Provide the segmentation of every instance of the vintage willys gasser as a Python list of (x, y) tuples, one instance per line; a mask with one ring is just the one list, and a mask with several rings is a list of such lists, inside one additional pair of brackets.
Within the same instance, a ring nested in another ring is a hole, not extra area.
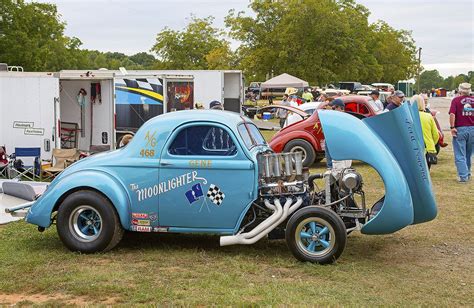
[[(367, 234), (384, 234), (394, 232), (408, 225), (428, 221), (435, 217), (437, 211), (428, 170), (424, 158), (424, 149), (416, 107), (407, 104), (395, 110), (362, 121), (348, 114), (332, 111), (320, 111), (319, 115), (333, 159), (339, 160), (352, 159), (364, 161), (375, 168), (383, 180), (386, 192), (384, 197), (372, 207), (366, 207), (361, 175), (351, 167), (312, 175), (303, 167), (300, 153), (274, 153), (268, 146), (257, 128), (249, 119), (234, 113), (218, 111), (180, 111), (159, 116), (145, 123), (126, 148), (84, 159), (70, 166), (51, 183), (45, 193), (36, 200), (27, 213), (26, 220), (43, 230), (55, 222), (60, 239), (70, 250), (90, 253), (111, 250), (120, 240), (125, 230), (143, 232), (208, 233), (220, 235), (220, 245), (251, 244), (270, 234), (272, 238), (285, 237), (290, 250), (299, 260), (330, 264), (339, 257), (345, 248), (347, 234), (355, 229)], [(325, 186), (322, 191), (315, 190), (314, 181), (317, 177), (324, 179)]]

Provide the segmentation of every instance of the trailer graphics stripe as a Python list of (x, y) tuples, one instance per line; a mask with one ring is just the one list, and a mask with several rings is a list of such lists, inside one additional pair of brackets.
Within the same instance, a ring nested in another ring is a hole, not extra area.
[(116, 95), (116, 104), (126, 104), (124, 105), (132, 104), (136, 104), (163, 105), (163, 87), (161, 81), (157, 79), (116, 79), (115, 83)]

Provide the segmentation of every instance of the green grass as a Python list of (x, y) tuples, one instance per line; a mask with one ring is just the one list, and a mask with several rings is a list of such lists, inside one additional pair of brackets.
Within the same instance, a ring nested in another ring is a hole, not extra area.
[[(27, 304), (37, 303), (54, 305), (71, 304), (127, 304), (228, 305), (246, 304), (269, 305), (339, 305), (402, 306), (410, 305), (439, 306), (471, 306), (474, 292), (474, 228), (472, 183), (467, 185), (457, 185), (452, 151), (449, 147), (442, 150), (438, 165), (434, 166), (431, 174), (439, 208), (439, 215), (433, 222), (408, 227), (391, 235), (369, 236), (356, 233), (349, 235), (346, 250), (335, 265), (323, 266), (300, 262), (293, 258), (284, 241), (263, 240), (254, 245), (219, 247), (218, 237), (187, 235), (127, 233), (116, 249), (104, 254), (87, 255), (69, 252), (61, 243), (54, 227), (39, 234), (34, 226), (19, 222), (0, 227), (0, 304), (12, 303), (12, 298), (19, 298), (20, 303)], [(356, 168), (363, 174), (365, 189), (371, 203), (383, 194), (383, 186), (376, 172), (366, 165), (355, 163)], [(324, 162), (314, 166), (312, 171), (324, 169)]]

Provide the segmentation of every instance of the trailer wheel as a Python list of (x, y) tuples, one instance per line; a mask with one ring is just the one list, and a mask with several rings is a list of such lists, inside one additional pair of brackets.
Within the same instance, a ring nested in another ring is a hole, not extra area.
[(293, 254), (298, 260), (322, 264), (326, 264), (335, 262), (345, 249), (347, 235), (345, 225), (339, 216), (332, 211), (325, 208), (314, 206), (310, 206), (298, 210), (290, 219), (287, 224), (286, 233), (286, 241), (289, 248)]
[(119, 218), (113, 206), (108, 199), (99, 193), (91, 190), (83, 190), (72, 193), (64, 200), (58, 209), (57, 222), (57, 229), (60, 239), (69, 250), (87, 253), (104, 252), (112, 249), (119, 243), (123, 235), (124, 231), (121, 226)]
[(315, 150), (314, 150), (312, 145), (307, 141), (302, 139), (294, 139), (296, 140), (292, 140), (285, 145), (283, 152), (288, 152), (293, 153), (300, 152), (302, 153), (303, 165), (305, 167), (310, 167), (313, 163), (315, 160), (316, 155)]

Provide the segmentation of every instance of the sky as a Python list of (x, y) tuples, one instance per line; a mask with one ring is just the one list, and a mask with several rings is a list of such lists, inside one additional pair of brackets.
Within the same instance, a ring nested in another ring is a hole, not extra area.
[[(79, 37), (83, 43), (83, 48), (105, 51), (116, 51), (131, 55), (138, 52), (150, 50), (154, 43), (156, 34), (166, 27), (177, 30), (184, 28), (189, 21), (191, 14), (200, 17), (215, 16), (215, 26), (224, 28), (224, 19), (230, 9), (252, 13), (248, 8), (249, 0), (84, 0), (36, 0), (40, 2), (56, 3), (63, 20), (67, 22), (66, 35)], [(396, 29), (410, 30), (417, 46), (422, 48), (421, 58), (424, 69), (436, 69), (445, 77), (474, 70), (474, 0), (355, 0), (367, 7), (371, 12), (369, 21), (383, 20)]]

